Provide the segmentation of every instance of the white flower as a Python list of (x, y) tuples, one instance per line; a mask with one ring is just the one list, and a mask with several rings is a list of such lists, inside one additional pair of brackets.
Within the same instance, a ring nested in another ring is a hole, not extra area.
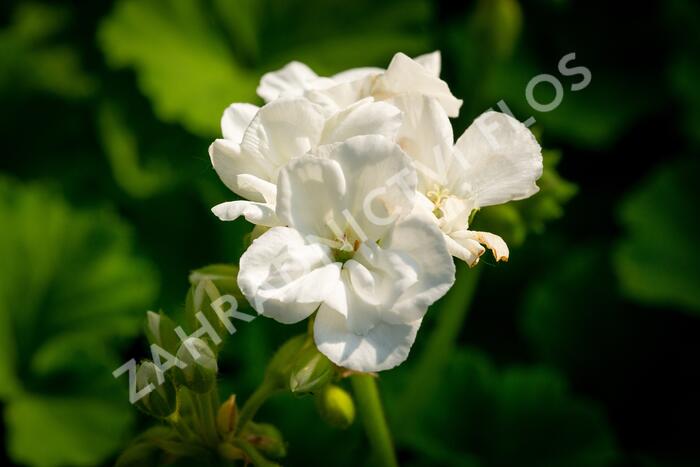
[(320, 77), (304, 64), (297, 62), (291, 62), (281, 69), (264, 75), (257, 90), (258, 94), (268, 103), (282, 97), (304, 97), (329, 109), (342, 109), (357, 101), (370, 96), (378, 100), (383, 100), (408, 93), (416, 93), (434, 98), (438, 101), (450, 117), (456, 117), (463, 102), (452, 95), (447, 84), (439, 78), (441, 64), (440, 53), (438, 51), (411, 59), (403, 53), (396, 53), (386, 70), (372, 67), (351, 69), (329, 77)]
[(496, 260), (508, 260), (508, 247), (499, 236), (486, 232), (476, 232), (468, 229), (470, 214), (481, 208), (527, 198), (539, 191), (536, 183), (543, 171), (541, 148), (530, 131), (515, 119), (502, 113), (490, 111), (479, 116), (453, 145), (452, 129), (448, 118), (439, 102), (428, 97), (413, 94), (394, 97), (390, 102), (400, 108), (404, 113), (397, 140), (406, 153), (414, 159), (418, 172), (419, 209), (431, 217), (444, 233), (450, 254), (474, 266), (486, 249), (481, 244), (491, 249)]
[(392, 368), (405, 360), (427, 308), (447, 292), (454, 280), (454, 266), (441, 233), (434, 223), (412, 214), (416, 193), (416, 173), (409, 159), (397, 145), (383, 136), (355, 136), (344, 142), (319, 147), (315, 154), (295, 158), (279, 171), (275, 211), (277, 217), (284, 226), (273, 227), (253, 242), (241, 258), (238, 283), (245, 296), (259, 313), (285, 323), (299, 322), (317, 311), (314, 326), (314, 338), (320, 351), (337, 365), (358, 371), (378, 371)]
[(303, 98), (281, 98), (260, 108), (247, 104), (232, 104), (224, 113), (221, 126), (224, 138), (216, 140), (210, 147), (209, 151), (212, 164), (222, 181), (234, 192), (246, 200), (223, 203), (213, 208), (213, 212), (222, 220), (233, 220), (241, 216), (254, 223), (267, 226), (282, 225), (275, 214), (276, 182), (279, 171), (290, 160), (304, 155), (322, 145), (343, 141), (353, 136), (373, 134), (382, 135), (394, 139), (401, 122), (399, 109), (387, 103), (373, 102), (372, 98), (363, 99), (344, 109), (336, 111), (327, 110)]

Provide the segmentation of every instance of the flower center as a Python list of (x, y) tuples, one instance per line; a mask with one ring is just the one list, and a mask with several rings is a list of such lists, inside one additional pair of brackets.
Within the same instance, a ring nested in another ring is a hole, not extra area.
[(444, 201), (451, 195), (448, 189), (442, 186), (436, 184), (431, 190), (427, 191), (426, 196), (433, 202), (434, 206), (433, 214), (439, 219), (443, 216), (442, 207)]
[(345, 232), (341, 237), (336, 240), (338, 247), (333, 249), (334, 259), (339, 262), (344, 263), (349, 260), (352, 259), (355, 253), (358, 249), (361, 243), (359, 239), (355, 238), (351, 233)]

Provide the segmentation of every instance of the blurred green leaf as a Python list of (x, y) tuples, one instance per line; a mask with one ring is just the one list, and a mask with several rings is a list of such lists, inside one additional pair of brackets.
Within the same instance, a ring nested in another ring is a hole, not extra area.
[(623, 292), (629, 297), (649, 304), (678, 306), (696, 313), (700, 312), (700, 265), (697, 260), (700, 255), (700, 230), (693, 211), (700, 203), (700, 190), (695, 179), (700, 170), (700, 165), (697, 160), (685, 160), (670, 164), (658, 170), (623, 202), (619, 212), (620, 220), (627, 232), (615, 253), (615, 264)]
[(114, 452), (124, 441), (120, 435), (131, 421), (133, 414), (121, 404), (102, 400), (92, 400), (86, 397), (77, 398), (58, 398), (47, 396), (26, 396), (13, 401), (6, 410), (5, 418), (9, 432), (9, 454), (13, 459), (24, 464), (40, 467), (49, 467), (61, 465), (92, 466)]
[[(400, 443), (407, 447), (414, 447), (435, 465), (479, 465), (497, 467), (525, 466), (542, 467), (599, 467), (613, 464), (616, 457), (615, 442), (604, 416), (596, 406), (573, 396), (565, 383), (556, 373), (540, 368), (513, 368), (497, 371), (484, 356), (462, 350), (453, 355), (449, 368), (441, 377), (440, 390), (435, 394), (429, 411), (422, 413), (401, 412), (393, 414)], [(406, 417), (419, 417), (418, 430), (401, 430), (401, 420)]]
[(116, 67), (132, 67), (136, 69), (140, 87), (144, 93), (150, 97), (158, 116), (167, 122), (180, 122), (191, 132), (207, 136), (219, 134), (219, 121), (226, 106), (235, 101), (254, 101), (258, 77), (241, 67), (229, 50), (224, 36), (217, 29), (208, 16), (204, 1), (182, 2), (171, 0), (121, 0), (99, 29), (99, 38), (101, 46), (110, 64)]
[(68, 26), (70, 18), (67, 11), (59, 7), (30, 2), (20, 4), (14, 12), (11, 24), (5, 29), (0, 31), (0, 94), (13, 95), (22, 90), (38, 90), (67, 98), (78, 98), (90, 95), (95, 90), (95, 82), (81, 67), (79, 55), (72, 47), (57, 40), (56, 36)]
[(176, 180), (175, 174), (170, 166), (158, 159), (148, 161), (152, 162), (143, 168), (139, 160), (139, 153), (136, 138), (123, 117), (116, 107), (109, 103), (103, 103), (99, 109), (97, 122), (99, 132), (105, 152), (109, 161), (115, 180), (124, 191), (134, 198), (145, 198), (172, 186)]
[[(182, 123), (189, 131), (207, 137), (218, 136), (220, 118), (225, 107), (234, 102), (258, 101), (255, 92), (261, 75), (292, 60), (305, 61), (320, 74), (328, 74), (355, 66), (379, 65), (385, 66), (397, 50), (412, 54), (424, 52), (429, 48), (428, 35), (415, 28), (428, 22), (429, 10), (427, 1), (417, 0), (402, 3), (400, 12), (396, 10), (397, 2), (382, 4), (366, 1), (351, 5), (346, 2), (295, 1), (231, 2), (216, 1), (213, 6), (205, 1), (179, 2), (172, 0), (121, 0), (100, 28), (99, 37), (103, 51), (112, 67), (134, 67), (142, 91), (151, 99), (157, 115), (165, 121)], [(338, 15), (338, 6), (344, 9), (344, 15)], [(374, 13), (369, 16), (365, 13), (369, 7)]]
[(696, 27), (697, 19), (700, 15), (700, 6), (695, 2), (687, 0), (669, 0), (664, 3), (667, 29), (667, 33), (674, 45), (667, 71), (670, 89), (677, 99), (678, 104), (684, 117), (683, 126), (690, 139), (696, 144), (700, 143), (700, 90), (697, 84), (700, 80), (700, 65), (697, 58), (700, 53), (700, 35), (687, 33)]
[[(131, 338), (138, 332), (143, 310), (155, 298), (156, 278), (149, 264), (132, 256), (132, 239), (128, 228), (114, 215), (104, 211), (79, 211), (72, 208), (55, 192), (36, 185), (24, 185), (0, 178), (0, 284), (0, 328), (3, 335), (0, 357), (0, 396), (5, 403), (11, 455), (20, 462), (38, 466), (93, 465), (100, 462), (118, 447), (133, 415), (123, 388), (110, 374), (120, 364), (118, 351), (125, 338)], [(42, 448), (37, 450), (38, 439)]]

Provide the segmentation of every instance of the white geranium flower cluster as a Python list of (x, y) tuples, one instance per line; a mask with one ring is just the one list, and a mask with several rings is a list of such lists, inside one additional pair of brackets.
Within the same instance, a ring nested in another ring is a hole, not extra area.
[(394, 367), (406, 359), (427, 308), (445, 294), (454, 282), (455, 270), (451, 255), (475, 265), (487, 246), (498, 260), (508, 259), (508, 246), (495, 234), (469, 230), (470, 215), (479, 208), (532, 196), (538, 189), (535, 183), (542, 173), (541, 150), (532, 134), (519, 122), (503, 113), (483, 113), (455, 143), (449, 118), (457, 115), (462, 102), (452, 95), (446, 83), (439, 78), (441, 63), (439, 51), (412, 59), (401, 53), (396, 54), (386, 70), (377, 68), (352, 69), (330, 77), (320, 77), (302, 63), (294, 62), (263, 76), (257, 93), (267, 102), (261, 107), (249, 104), (231, 104), (222, 117), (223, 138), (210, 145), (210, 157), (217, 174), (232, 191), (244, 199), (215, 205), (213, 212), (222, 220), (241, 218), (268, 229), (253, 242), (241, 258), (238, 280), (241, 290), (257, 312), (283, 323), (295, 323), (315, 313), (314, 338), (319, 350), (338, 366), (358, 371), (379, 371)]

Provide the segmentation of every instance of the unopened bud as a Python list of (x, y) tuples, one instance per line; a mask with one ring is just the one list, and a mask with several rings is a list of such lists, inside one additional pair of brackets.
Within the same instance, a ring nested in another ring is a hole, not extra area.
[(287, 389), (289, 385), (291, 370), (297, 354), (304, 344), (306, 339), (306, 334), (295, 336), (288, 340), (277, 350), (268, 364), (265, 377), (268, 382), (273, 386), (279, 389)]
[(236, 426), (238, 416), (238, 412), (236, 404), (236, 395), (231, 395), (219, 408), (217, 415), (217, 427), (219, 432), (222, 436), (225, 439), (234, 433)]
[(146, 413), (157, 418), (163, 418), (167, 417), (173, 413), (177, 406), (176, 390), (172, 382), (164, 376), (163, 372), (151, 361), (144, 361), (139, 367), (136, 374), (136, 387), (137, 391), (141, 391), (150, 384), (153, 388), (150, 392), (139, 399), (136, 403), (137, 407)]
[(168, 352), (174, 354), (179, 346), (180, 340), (175, 332), (176, 325), (172, 320), (161, 312), (159, 314), (148, 310), (145, 328), (145, 332), (148, 339), (149, 343), (157, 345)]
[(194, 337), (190, 337), (181, 344), (176, 356), (185, 366), (175, 370), (178, 382), (196, 393), (205, 393), (209, 391), (215, 383), (218, 370), (216, 357), (210, 347), (201, 339)]
[(213, 264), (192, 272), (189, 277), (191, 285), (186, 298), (185, 315), (188, 326), (193, 330), (199, 328), (201, 323), (197, 316), (200, 311), (213, 328), (222, 341), (231, 333), (224, 321), (211, 304), (216, 303), (220, 313), (235, 303), (236, 310), (240, 306), (247, 303), (237, 284), (238, 268), (230, 265), (220, 264)]
[(319, 352), (313, 340), (309, 337), (305, 341), (303, 345), (298, 351), (292, 362), (289, 383), (289, 389), (294, 393), (300, 394), (314, 392), (319, 390), (333, 379), (336, 373), (336, 367), (326, 356)]
[(317, 408), (322, 419), (328, 424), (333, 427), (344, 429), (348, 427), (353, 423), (355, 415), (355, 407), (351, 396), (344, 390), (338, 386), (329, 384), (315, 395)]

